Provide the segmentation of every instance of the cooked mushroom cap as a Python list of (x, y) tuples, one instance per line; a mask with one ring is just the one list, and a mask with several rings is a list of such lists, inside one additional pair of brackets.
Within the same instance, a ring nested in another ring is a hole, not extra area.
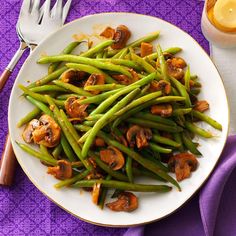
[[(94, 85), (103, 85), (105, 82), (105, 76), (101, 74), (92, 74), (87, 80), (84, 86), (84, 87)], [(95, 95), (100, 93), (100, 91), (90, 91), (90, 93), (95, 94)]]
[(144, 147), (148, 146), (148, 142), (152, 137), (152, 133), (151, 129), (147, 128), (143, 128), (143, 127), (136, 125), (134, 125), (130, 127), (127, 132), (126, 135), (127, 140), (130, 146), (130, 147), (134, 147), (136, 144), (139, 149), (140, 149)]
[(39, 120), (40, 124), (40, 126), (36, 127), (32, 133), (34, 143), (41, 144), (47, 147), (52, 147), (56, 146), (59, 142), (60, 141), (61, 129), (57, 123), (55, 122), (53, 118), (52, 118), (48, 115), (45, 114), (41, 116)]
[(72, 96), (73, 97), (69, 97), (65, 102), (65, 106), (66, 112), (71, 118), (81, 118), (82, 121), (87, 115), (88, 115), (86, 111), (87, 108), (89, 104), (80, 104), (80, 101), (84, 99), (83, 97), (80, 98)]
[(84, 83), (85, 83), (84, 80), (86, 77), (86, 73), (82, 71), (78, 71), (73, 69), (68, 69), (70, 70), (65, 71), (61, 76), (60, 78), (63, 82), (68, 83), (74, 84), (80, 87), (83, 87)]
[(113, 38), (115, 33), (115, 29), (114, 29), (110, 27), (106, 27), (106, 29), (99, 35), (104, 37), (107, 38)]
[(205, 100), (200, 100), (202, 101), (198, 101), (194, 104), (194, 108), (193, 109), (200, 112), (203, 112), (209, 109), (209, 103)]
[(113, 202), (109, 203), (106, 204), (107, 208), (108, 207), (113, 211), (122, 211), (129, 212), (133, 211), (138, 208), (138, 199), (133, 193), (129, 192), (123, 192), (119, 194), (118, 198), (119, 199)]
[(131, 84), (137, 81), (138, 79), (139, 81), (139, 77), (138, 75), (133, 69), (129, 69), (130, 74), (131, 72), (132, 77), (133, 78), (131, 78), (126, 75), (120, 74), (113, 75), (111, 76), (121, 84), (126, 85), (127, 85)]
[(37, 128), (40, 124), (39, 120), (35, 119), (34, 119), (32, 120), (31, 120), (25, 128), (22, 135), (23, 138), (26, 143), (31, 143), (33, 140), (33, 136), (32, 134), (36, 127)]
[(159, 115), (163, 117), (168, 117), (172, 115), (173, 110), (171, 105), (169, 104), (160, 104), (156, 105), (153, 105), (151, 108), (151, 113), (157, 115)]
[(191, 171), (195, 171), (197, 167), (198, 163), (198, 162), (196, 158), (193, 154), (189, 153), (181, 153), (173, 156), (169, 159), (168, 165), (169, 169), (173, 172), (175, 172), (177, 181), (180, 181), (190, 176)]
[(153, 45), (149, 43), (145, 42), (142, 42), (141, 45), (141, 57), (144, 57), (151, 54), (153, 51)]
[(100, 137), (96, 137), (94, 143), (95, 146), (98, 147), (105, 147), (106, 145), (105, 141), (101, 138)]
[(171, 93), (171, 85), (168, 81), (164, 80), (157, 81), (155, 80), (151, 82), (151, 85), (149, 89), (151, 92), (158, 91), (162, 91), (164, 95), (167, 95)]
[(184, 77), (184, 73), (183, 68), (187, 67), (186, 66), (186, 63), (182, 58), (178, 57), (173, 57), (171, 58), (166, 61), (168, 74), (173, 77), (179, 80), (183, 78)]
[(120, 49), (125, 47), (127, 42), (131, 35), (131, 33), (128, 28), (124, 25), (121, 25), (116, 28), (116, 31), (113, 38), (115, 41), (112, 45), (111, 47), (114, 49)]
[(57, 162), (57, 166), (53, 167), (48, 167), (48, 169), (47, 173), (52, 175), (56, 178), (62, 180), (67, 179), (72, 177), (72, 170), (71, 163), (65, 160), (60, 160), (58, 161)]
[(124, 165), (125, 164), (125, 160), (123, 154), (116, 148), (112, 146), (108, 146), (108, 148), (100, 151), (100, 156), (101, 160), (109, 165), (113, 170), (117, 170), (121, 169)]

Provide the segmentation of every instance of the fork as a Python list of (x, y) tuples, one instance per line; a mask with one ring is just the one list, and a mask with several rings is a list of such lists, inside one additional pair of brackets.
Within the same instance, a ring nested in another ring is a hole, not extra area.
[(62, 0), (57, 0), (51, 11), (50, 9), (51, 0), (46, 0), (40, 8), (40, 0), (24, 0), (21, 8), (19, 18), (17, 23), (16, 28), (17, 33), (20, 40), (20, 46), (16, 53), (0, 77), (0, 91), (2, 90), (6, 82), (10, 76), (15, 66), (23, 54), (27, 47), (33, 48), (48, 35), (62, 26), (64, 23), (68, 14), (72, 0), (68, 0), (64, 6)]
[[(68, 14), (72, 0), (67, 0), (63, 8), (63, 0), (57, 0), (52, 9), (50, 11), (51, 0), (45, 0), (44, 4), (40, 8), (40, 0), (24, 0), (21, 9), (19, 17), (16, 28), (19, 38), (21, 42), (20, 47), (0, 78), (0, 90), (4, 85), (6, 81), (10, 76), (11, 72), (18, 61), (23, 54), (26, 48), (28, 47), (32, 50), (49, 34), (61, 27), (64, 23)], [(9, 135), (7, 135), (5, 145), (0, 164), (0, 185), (8, 185), (8, 186), (12, 184), (16, 165), (16, 160), (13, 152), (11, 143)]]

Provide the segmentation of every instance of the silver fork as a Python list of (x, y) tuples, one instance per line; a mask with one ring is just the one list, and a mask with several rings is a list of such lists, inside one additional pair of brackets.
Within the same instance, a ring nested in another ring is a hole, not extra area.
[(16, 30), (20, 40), (20, 46), (10, 62), (0, 77), (0, 91), (1, 91), (14, 68), (28, 46), (32, 49), (38, 44), (47, 36), (54, 31), (61, 27), (64, 23), (66, 18), (69, 11), (72, 0), (68, 0), (63, 7), (63, 0), (57, 0), (51, 11), (50, 11), (51, 0), (46, 0), (40, 8), (40, 0), (24, 0), (21, 8), (20, 13), (16, 27)]
[[(16, 29), (21, 42), (20, 47), (5, 70), (0, 78), (0, 91), (3, 86), (5, 82), (9, 77), (14, 67), (20, 58), (27, 47), (29, 47), (32, 51), (36, 45), (40, 43), (46, 36), (62, 26), (64, 23), (66, 18), (69, 11), (72, 0), (67, 0), (67, 1), (63, 8), (62, 0), (57, 0), (51, 11), (50, 9), (51, 0), (46, 0), (40, 9), (40, 0), (24, 0), (21, 8), (20, 15), (18, 20)], [(5, 147), (2, 156), (0, 164), (0, 185), (11, 185), (13, 181), (14, 173), (14, 168), (16, 164), (16, 160), (13, 152), (11, 143), (9, 135), (8, 135), (5, 143)]]

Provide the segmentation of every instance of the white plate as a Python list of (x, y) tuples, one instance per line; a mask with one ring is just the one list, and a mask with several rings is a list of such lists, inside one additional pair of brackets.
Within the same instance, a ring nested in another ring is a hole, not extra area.
[[(229, 115), (228, 105), (226, 96), (222, 81), (215, 67), (210, 59), (203, 49), (186, 33), (174, 26), (160, 19), (143, 15), (124, 13), (103, 13), (82, 18), (68, 24), (43, 41), (33, 52), (23, 65), (14, 85), (11, 95), (9, 109), (9, 128), (15, 154), (25, 173), (38, 189), (61, 207), (72, 214), (86, 221), (96, 224), (110, 226), (129, 226), (141, 224), (157, 220), (169, 215), (185, 203), (199, 188), (204, 182), (210, 174), (219, 158), (225, 143), (228, 131)], [(131, 41), (151, 32), (160, 30), (161, 34), (158, 40), (163, 49), (174, 46), (182, 47), (184, 50), (180, 55), (185, 58), (190, 65), (192, 73), (199, 75), (203, 88), (200, 97), (207, 100), (210, 104), (210, 108), (209, 115), (219, 121), (223, 126), (223, 132), (218, 132), (207, 126), (205, 126), (218, 136), (209, 140), (199, 139), (200, 145), (200, 150), (203, 155), (199, 160), (200, 164), (196, 172), (192, 173), (192, 177), (181, 182), (182, 192), (178, 192), (175, 187), (171, 192), (163, 194), (154, 193), (148, 194), (138, 194), (140, 201), (140, 205), (138, 209), (131, 213), (127, 213), (121, 212), (117, 213), (113, 212), (108, 209), (101, 210), (92, 203), (90, 193), (84, 192), (82, 194), (80, 190), (68, 189), (57, 190), (52, 186), (58, 181), (54, 178), (46, 173), (46, 167), (40, 164), (39, 161), (24, 152), (16, 145), (15, 140), (22, 142), (21, 134), (22, 130), (15, 127), (17, 123), (33, 106), (19, 95), (23, 93), (16, 85), (21, 84), (28, 85), (27, 80), (34, 81), (40, 78), (47, 73), (47, 66), (35, 64), (38, 58), (39, 60), (41, 54), (46, 54), (50, 55), (57, 54), (73, 39), (73, 35), (83, 33), (88, 34), (92, 34), (96, 28), (100, 33), (103, 27), (109, 25), (115, 27), (120, 24), (125, 24), (131, 29), (132, 33)]]

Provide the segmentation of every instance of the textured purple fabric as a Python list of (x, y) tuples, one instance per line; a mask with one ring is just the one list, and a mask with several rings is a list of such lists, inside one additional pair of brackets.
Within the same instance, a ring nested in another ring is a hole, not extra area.
[[(228, 180), (224, 170), (233, 171), (233, 160), (230, 164), (230, 154), (228, 150), (233, 151), (232, 142), (236, 140), (230, 139), (228, 145), (228, 149), (222, 159), (222, 168), (220, 172), (215, 171), (213, 176), (202, 191), (200, 197), (201, 215), (199, 211), (198, 200), (198, 196), (196, 196), (180, 210), (168, 218), (144, 228), (138, 227), (131, 229), (120, 229), (100, 227), (83, 222), (67, 213), (51, 202), (41, 193), (37, 190), (24, 174), (20, 167), (17, 168), (15, 184), (10, 189), (6, 188), (0, 188), (0, 235), (92, 235), (133, 235), (161, 235), (204, 235), (204, 226), (209, 235), (213, 235), (214, 224), (216, 225), (217, 235), (230, 235), (236, 235), (236, 230), (229, 231), (234, 222), (235, 217), (231, 219), (226, 218), (227, 214), (235, 212), (235, 208), (229, 208), (229, 204), (236, 198), (236, 193), (230, 189), (236, 176), (232, 174), (225, 187), (225, 193), (220, 199), (221, 190), (215, 184), (215, 175), (219, 175), (222, 180), (222, 184)], [(73, 0), (71, 11), (68, 18), (68, 21), (87, 15), (101, 12), (120, 11), (140, 13), (159, 17), (173, 23), (186, 31), (191, 35), (208, 51), (208, 44), (201, 33), (200, 24), (200, 20), (203, 3), (197, 0), (92, 0)], [(4, 68), (10, 60), (18, 46), (18, 40), (15, 31), (15, 26), (22, 1), (16, 0), (6, 0), (1, 2), (0, 9), (0, 68)], [(25, 54), (0, 95), (0, 151), (1, 153), (7, 132), (7, 109), (10, 92), (13, 82), (26, 56)], [(227, 220), (221, 220), (228, 228), (226, 234), (223, 233), (221, 225), (220, 218), (216, 216), (217, 209), (220, 214)], [(208, 208), (209, 200), (213, 196), (218, 198), (210, 205), (214, 210)], [(218, 210), (218, 204), (221, 200), (222, 202)], [(202, 215), (203, 224), (201, 220)]]

